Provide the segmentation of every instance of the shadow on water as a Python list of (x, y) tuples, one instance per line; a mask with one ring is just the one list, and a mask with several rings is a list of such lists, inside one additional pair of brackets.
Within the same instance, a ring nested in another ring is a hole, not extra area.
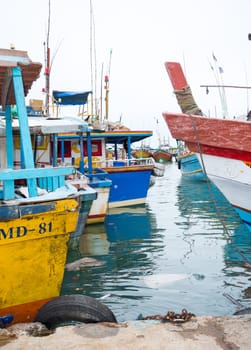
[(224, 293), (231, 295), (245, 306), (250, 306), (250, 265), (246, 262), (251, 260), (250, 252), (251, 242), (250, 234), (241, 222), (238, 216), (216, 187), (205, 182), (196, 182), (182, 178), (175, 163), (166, 166), (165, 177), (157, 178), (155, 185), (150, 188), (146, 205), (116, 209), (110, 211), (104, 224), (88, 225), (78, 243), (77, 248), (69, 250), (68, 263), (86, 257), (91, 257), (104, 263), (100, 266), (89, 266), (78, 271), (65, 271), (62, 294), (82, 293), (100, 299), (111, 308), (119, 321), (136, 319), (138, 315), (166, 314), (167, 310), (179, 312), (184, 308), (198, 315), (206, 314), (213, 315), (230, 315), (236, 311), (236, 307), (225, 297)]

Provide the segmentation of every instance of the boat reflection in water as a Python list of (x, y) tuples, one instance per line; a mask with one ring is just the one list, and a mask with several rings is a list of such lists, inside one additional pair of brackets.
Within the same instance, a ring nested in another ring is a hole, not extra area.
[[(181, 216), (187, 219), (187, 224), (191, 225), (196, 224), (200, 221), (205, 224), (205, 222), (209, 223), (219, 229), (221, 233), (225, 221), (227, 225), (228, 230), (234, 229), (240, 222), (238, 217), (233, 210), (232, 207), (222, 194), (210, 180), (202, 181), (198, 181), (182, 176), (178, 188), (177, 196), (179, 209)], [(201, 221), (202, 218), (205, 221)]]
[(249, 231), (244, 223), (240, 223), (235, 229), (229, 241), (224, 248), (224, 258), (226, 265), (224, 272), (228, 276), (228, 280), (226, 283), (229, 289), (231, 289), (232, 296), (236, 299), (241, 301), (243, 308), (250, 308), (251, 290), (250, 272), (251, 268), (251, 235)]
[(149, 217), (146, 212), (146, 208), (144, 204), (143, 206), (139, 206), (124, 208), (117, 208), (109, 209), (109, 211), (105, 221), (106, 227), (106, 231), (108, 238), (109, 242), (114, 242), (123, 240), (127, 240), (140, 239), (150, 238), (151, 232), (151, 226)]
[[(104, 224), (88, 225), (80, 239), (79, 244), (77, 249), (70, 249), (68, 253), (68, 263), (80, 259), (89, 257), (96, 260), (96, 262), (92, 260), (91, 264), (76, 271), (65, 271), (63, 287), (63, 294), (79, 293), (98, 298), (108, 297), (103, 301), (110, 306), (115, 314), (119, 317), (124, 308), (131, 308), (127, 299), (134, 300), (133, 304), (137, 303), (136, 300), (140, 300), (141, 303), (144, 298), (149, 298), (149, 293), (145, 290), (145, 286), (141, 277), (155, 266), (152, 251), (163, 249), (163, 242), (155, 228), (155, 217), (148, 209), (147, 205), (138, 205), (138, 206), (109, 209), (106, 219)], [(131, 319), (135, 318), (135, 313), (131, 315)]]
[[(208, 250), (214, 244), (218, 246), (222, 246), (223, 256), (223, 261), (221, 271), (215, 272), (213, 278), (221, 279), (221, 285), (218, 293), (224, 293), (229, 294), (237, 300), (241, 300), (243, 308), (250, 307), (251, 289), (250, 277), (251, 261), (251, 237), (250, 232), (227, 200), (212, 182), (200, 182), (182, 178), (178, 188), (178, 203), (181, 216), (186, 219), (183, 224), (187, 229), (184, 234), (186, 242), (194, 240), (194, 235), (197, 235), (196, 241), (201, 240), (198, 236), (202, 235), (203, 226), (211, 225), (212, 229), (207, 239), (208, 243)], [(229, 305), (225, 306), (233, 310), (229, 312), (234, 314), (236, 306), (226, 301)], [(191, 245), (192, 247), (188, 255), (192, 254), (192, 250), (197, 248)], [(195, 229), (198, 230), (198, 226), (202, 228), (199, 232), (195, 233)], [(206, 228), (204, 235), (209, 234)], [(208, 266), (211, 261), (207, 261)], [(216, 259), (212, 256), (211, 259)], [(203, 264), (203, 259), (200, 263)], [(212, 289), (212, 286), (207, 287)], [(216, 256), (218, 254), (216, 249)], [(201, 222), (200, 226), (197, 225)]]
[(151, 234), (151, 225), (149, 216), (146, 210), (146, 205), (141, 205), (130, 207), (113, 208), (109, 209), (104, 224), (89, 225), (85, 228), (84, 233), (72, 247), (78, 248), (80, 255), (100, 255), (109, 254), (109, 250), (112, 242), (126, 241), (136, 239), (141, 239), (150, 238)]
[(164, 315), (169, 310), (179, 312), (184, 308), (197, 315), (233, 315), (237, 308), (222, 294), (227, 293), (244, 304), (248, 304), (248, 292), (250, 293), (250, 283), (247, 264), (236, 254), (236, 247), (246, 254), (250, 251), (249, 237), (243, 234), (240, 218), (214, 185), (205, 181), (193, 181), (183, 177), (175, 163), (169, 163), (167, 167), (166, 175), (157, 179), (156, 184), (150, 189), (147, 204), (139, 207), (132, 207), (110, 212), (103, 225), (88, 226), (81, 238), (78, 248), (69, 250), (68, 263), (84, 258), (95, 259), (93, 263), (78, 271), (66, 271), (63, 286), (63, 294), (79, 293), (101, 299), (115, 314), (119, 322), (136, 319), (140, 313), (144, 316), (159, 314)]

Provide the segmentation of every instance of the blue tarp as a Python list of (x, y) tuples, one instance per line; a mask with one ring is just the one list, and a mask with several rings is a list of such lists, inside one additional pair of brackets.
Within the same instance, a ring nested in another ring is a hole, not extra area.
[(53, 97), (57, 104), (62, 105), (82, 105), (86, 104), (88, 100), (88, 95), (93, 92), (92, 91), (80, 92), (64, 91), (60, 91), (54, 90), (53, 93)]

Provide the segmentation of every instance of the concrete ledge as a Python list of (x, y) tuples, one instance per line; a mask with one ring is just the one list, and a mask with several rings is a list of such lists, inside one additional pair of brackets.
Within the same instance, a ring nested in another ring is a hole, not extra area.
[(215, 350), (219, 349), (228, 350), (251, 350), (251, 315), (243, 315), (245, 316), (223, 317), (215, 317), (207, 316), (195, 317), (188, 321), (183, 323), (173, 323), (169, 322), (163, 323), (155, 321), (130, 321), (123, 323), (115, 324), (111, 323), (85, 324), (57, 328), (55, 332), (50, 332), (42, 325), (37, 323), (25, 324), (18, 324), (5, 329), (0, 329), (0, 344), (1, 350), (19, 350), (23, 349), (28, 350), (78, 350), (82, 349), (87, 350), (116, 350), (131, 349), (136, 350), (141, 349), (176, 350)]

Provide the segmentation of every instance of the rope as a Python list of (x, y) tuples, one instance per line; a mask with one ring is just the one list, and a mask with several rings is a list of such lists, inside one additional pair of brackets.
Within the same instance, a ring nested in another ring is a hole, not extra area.
[(200, 108), (196, 104), (191, 91), (190, 87), (188, 85), (180, 90), (174, 90), (178, 103), (183, 113), (189, 114), (202, 115), (202, 112)]

